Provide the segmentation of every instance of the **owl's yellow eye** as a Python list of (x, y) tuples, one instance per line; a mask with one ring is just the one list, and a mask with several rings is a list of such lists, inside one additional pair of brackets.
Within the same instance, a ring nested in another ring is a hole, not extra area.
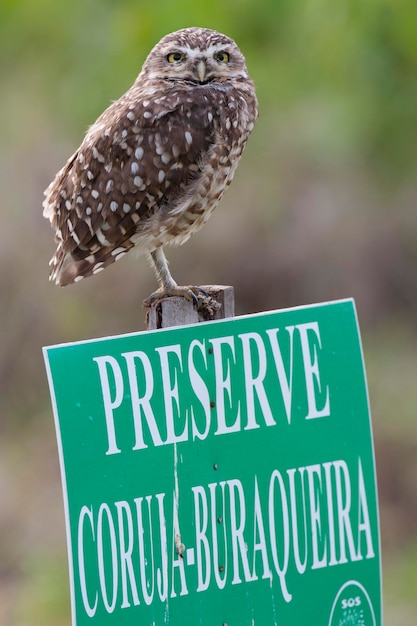
[(166, 58), (169, 63), (176, 63), (180, 62), (184, 60), (186, 55), (183, 53), (178, 51), (174, 51), (174, 52), (169, 53)]
[(214, 54), (214, 59), (220, 63), (225, 63), (229, 62), (230, 59), (229, 54), (225, 51), (219, 51)]

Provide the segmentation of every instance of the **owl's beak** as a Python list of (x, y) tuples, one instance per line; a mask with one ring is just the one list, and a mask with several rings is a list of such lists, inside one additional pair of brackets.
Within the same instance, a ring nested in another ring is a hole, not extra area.
[(198, 63), (196, 69), (200, 82), (204, 82), (205, 77), (206, 75), (206, 71), (207, 69), (205, 61), (202, 58)]

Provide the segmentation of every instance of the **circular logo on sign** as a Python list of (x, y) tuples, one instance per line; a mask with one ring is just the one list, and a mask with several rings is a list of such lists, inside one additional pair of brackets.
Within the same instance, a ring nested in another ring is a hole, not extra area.
[(365, 588), (359, 582), (351, 580), (345, 583), (338, 592), (334, 601), (331, 612), (329, 622), (329, 626), (376, 626), (375, 615), (370, 598)]

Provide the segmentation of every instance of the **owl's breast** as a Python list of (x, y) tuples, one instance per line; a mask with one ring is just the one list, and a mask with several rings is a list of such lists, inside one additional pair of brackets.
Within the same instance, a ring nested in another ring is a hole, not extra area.
[(193, 233), (197, 231), (205, 224), (220, 201), (225, 191), (230, 184), (236, 171), (249, 131), (245, 134), (239, 132), (237, 115), (230, 114), (224, 121), (224, 126), (214, 130), (212, 142), (207, 151), (199, 156), (198, 163), (198, 173), (188, 183), (180, 197), (176, 198), (175, 202), (164, 215), (164, 221), (167, 227), (163, 236), (165, 242), (177, 245), (184, 243)]
[(150, 240), (153, 247), (168, 244), (181, 244), (202, 227), (215, 209), (232, 180), (248, 137), (254, 125), (256, 109), (242, 92), (228, 88), (222, 89), (205, 86), (184, 93), (170, 110), (157, 120), (159, 128), (157, 142), (163, 142), (166, 146), (160, 148), (156, 145), (153, 162), (158, 168), (163, 166), (158, 155), (161, 150), (168, 151), (175, 156), (161, 173), (162, 182), (160, 189), (163, 196), (158, 202), (159, 207), (144, 227), (148, 234), (152, 233)]

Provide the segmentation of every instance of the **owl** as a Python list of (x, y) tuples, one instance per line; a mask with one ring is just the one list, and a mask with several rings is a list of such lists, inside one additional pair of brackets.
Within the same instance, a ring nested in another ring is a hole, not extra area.
[(243, 55), (233, 40), (213, 30), (193, 26), (164, 36), (151, 51), (132, 87), (106, 110), (89, 129), (79, 148), (69, 159), (46, 190), (43, 213), (55, 230), (56, 251), (50, 263), (50, 279), (60, 286), (65, 286), (100, 272), (135, 247), (149, 255), (160, 287), (144, 302), (149, 306), (166, 297), (181, 296), (192, 299), (198, 291), (197, 287), (178, 285), (171, 275), (164, 252), (164, 246), (182, 244), (207, 221), (232, 179), (244, 147), (257, 117), (257, 101), (253, 82), (248, 74)]

